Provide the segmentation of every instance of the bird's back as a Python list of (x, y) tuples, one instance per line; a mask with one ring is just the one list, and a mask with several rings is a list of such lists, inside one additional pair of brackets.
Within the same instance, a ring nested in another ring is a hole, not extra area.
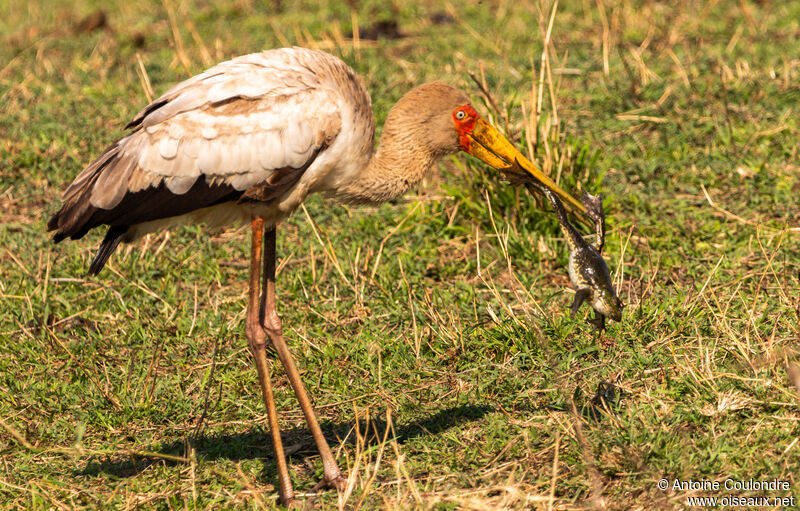
[[(340, 137), (363, 154), (371, 152), (374, 128), (369, 97), (357, 75), (343, 61), (326, 53), (300, 48), (285, 48), (237, 57), (177, 84), (138, 113), (126, 127), (133, 131), (113, 144), (79, 174), (63, 195), (63, 206), (48, 222), (48, 230), (56, 230), (55, 240), (82, 238), (91, 228), (107, 224), (110, 228), (89, 272), (97, 273), (120, 241), (128, 241), (163, 225), (198, 219), (215, 223), (227, 223), (247, 214), (247, 207), (271, 208), (276, 219), (289, 213), (332, 165), (323, 155)], [(302, 189), (303, 196), (291, 201), (282, 200), (296, 188)], [(229, 204), (226, 214), (210, 214), (209, 209), (219, 213)]]

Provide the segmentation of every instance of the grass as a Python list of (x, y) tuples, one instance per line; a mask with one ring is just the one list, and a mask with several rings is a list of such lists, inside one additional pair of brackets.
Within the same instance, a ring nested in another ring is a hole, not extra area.
[[(309, 497), (321, 508), (370, 509), (682, 509), (691, 495), (800, 496), (800, 381), (798, 320), (800, 316), (800, 174), (798, 138), (800, 4), (788, 2), (561, 2), (553, 16), (548, 51), (542, 56), (553, 5), (528, 2), (437, 3), (327, 2), (235, 2), (172, 1), (144, 3), (81, 0), (0, 4), (0, 504), (4, 508), (270, 508), (275, 506), (275, 471), (265, 414), (243, 332), (248, 231), (238, 228), (211, 234), (198, 225), (160, 234), (116, 254), (99, 278), (84, 276), (102, 232), (54, 247), (44, 231), (45, 218), (56, 210), (60, 192), (147, 101), (148, 83), (156, 93), (213, 63), (235, 55), (288, 44), (321, 47), (343, 58), (365, 78), (379, 126), (393, 101), (417, 83), (442, 78), (470, 92), (476, 105), (565, 187), (604, 192), (609, 220), (607, 255), (621, 297), (627, 304), (624, 320), (598, 338), (584, 319), (570, 320), (566, 252), (553, 216), (469, 156), (447, 159), (406, 199), (376, 208), (339, 206), (315, 196), (279, 230), (279, 311), (326, 435), (349, 478), (349, 491)], [(302, 494), (322, 476), (321, 464), (283, 372), (275, 365), (276, 396), (294, 484)], [(661, 479), (774, 479), (790, 482), (784, 492), (660, 491), (655, 482)], [(395, 21), (401, 38), (364, 39), (379, 22)], [(79, 23), (102, 8), (107, 25)], [(490, 91), (495, 105), (480, 92), (470, 73)]]

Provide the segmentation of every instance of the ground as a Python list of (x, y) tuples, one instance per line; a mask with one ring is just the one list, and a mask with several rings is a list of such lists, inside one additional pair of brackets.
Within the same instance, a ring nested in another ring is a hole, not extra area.
[[(271, 508), (276, 506), (276, 474), (264, 411), (243, 331), (249, 232), (241, 227), (215, 233), (197, 225), (157, 235), (118, 252), (98, 278), (85, 275), (102, 233), (54, 246), (44, 226), (69, 181), (111, 142), (148, 99), (209, 65), (242, 53), (293, 44), (324, 49), (342, 58), (366, 79), (379, 127), (392, 103), (415, 84), (441, 78), (470, 93), (474, 105), (563, 187), (604, 193), (608, 220), (607, 259), (626, 310), (601, 336), (592, 332), (586, 307), (572, 320), (566, 249), (552, 212), (470, 156), (448, 157), (406, 198), (380, 207), (346, 207), (315, 196), (279, 230), (279, 307), (290, 344), (337, 459), (349, 477), (346, 492), (306, 496), (323, 469), (283, 371), (273, 362), (278, 406), (294, 484), (304, 500), (324, 509), (682, 509), (691, 496), (800, 497), (800, 381), (798, 320), (800, 316), (800, 164), (798, 139), (800, 3), (759, 1), (607, 2), (474, 1), (447, 3), (191, 1), (137, 2), (77, 0), (0, 3), (0, 506), (8, 508)], [(673, 481), (721, 481), (785, 480), (790, 489), (764, 491), (675, 489)]]

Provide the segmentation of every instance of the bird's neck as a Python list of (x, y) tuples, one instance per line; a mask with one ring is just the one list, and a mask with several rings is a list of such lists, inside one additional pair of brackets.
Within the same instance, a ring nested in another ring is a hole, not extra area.
[(421, 180), (440, 155), (433, 153), (417, 135), (413, 130), (407, 130), (393, 125), (391, 117), (387, 121), (378, 148), (372, 155), (369, 161), (349, 184), (337, 191), (336, 195), (340, 200), (350, 203), (379, 203), (388, 201), (400, 196)]

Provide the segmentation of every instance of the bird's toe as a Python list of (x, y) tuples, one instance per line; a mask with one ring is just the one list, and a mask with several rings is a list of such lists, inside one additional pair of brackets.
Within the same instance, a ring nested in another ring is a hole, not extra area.
[(347, 479), (340, 475), (336, 477), (331, 479), (325, 477), (311, 489), (314, 493), (320, 490), (330, 488), (334, 488), (341, 492), (346, 488)]
[(287, 509), (296, 511), (299, 510), (303, 510), (314, 509), (315, 507), (313, 502), (309, 500), (300, 500), (292, 498), (285, 501), (279, 500), (279, 504)]

